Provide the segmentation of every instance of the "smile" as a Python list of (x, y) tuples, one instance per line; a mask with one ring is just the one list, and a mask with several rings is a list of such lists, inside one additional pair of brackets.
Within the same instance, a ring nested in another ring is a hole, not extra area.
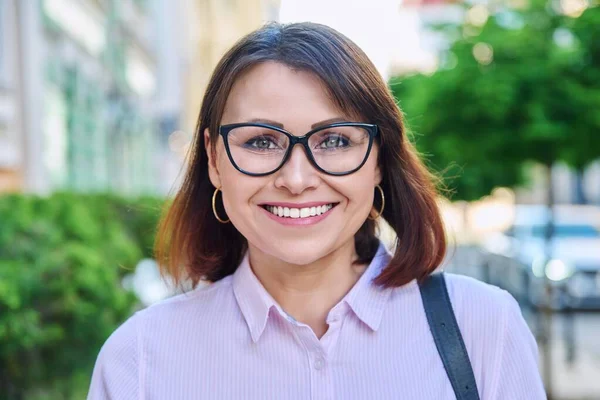
[(263, 208), (272, 214), (276, 216), (284, 218), (297, 219), (307, 218), (321, 215), (332, 209), (337, 203), (330, 203), (318, 206), (299, 208), (277, 206), (265, 205), (264, 204)]

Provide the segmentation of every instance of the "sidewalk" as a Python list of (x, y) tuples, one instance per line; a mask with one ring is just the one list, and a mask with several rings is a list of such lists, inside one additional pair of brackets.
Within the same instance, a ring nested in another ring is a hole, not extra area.
[[(553, 389), (556, 400), (600, 400), (600, 354), (584, 349), (578, 349), (577, 358), (573, 365), (569, 365), (564, 361), (566, 358), (565, 345), (563, 341), (553, 342), (552, 350), (553, 382)], [(600, 333), (598, 339), (600, 342)]]
[[(550, 355), (552, 363), (552, 387), (554, 400), (600, 400), (600, 313), (575, 313), (570, 319), (561, 314), (554, 314), (552, 318), (552, 330)], [(568, 323), (572, 328), (574, 343), (574, 359), (572, 363), (568, 363), (565, 328)], [(535, 332), (535, 320), (532, 314), (524, 312), (525, 317), (531, 329)], [(540, 347), (540, 371), (543, 376), (543, 357), (542, 350)]]

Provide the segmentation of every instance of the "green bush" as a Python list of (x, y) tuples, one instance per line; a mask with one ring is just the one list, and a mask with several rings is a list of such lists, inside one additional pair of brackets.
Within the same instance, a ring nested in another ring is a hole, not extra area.
[(84, 397), (95, 358), (102, 344), (114, 329), (134, 311), (138, 303), (134, 294), (121, 286), (121, 279), (132, 271), (140, 259), (151, 256), (154, 231), (160, 214), (161, 200), (152, 198), (126, 199), (111, 195), (86, 195), (67, 193), (58, 193), (47, 197), (14, 194), (0, 197), (0, 392), (14, 399), (67, 399)]

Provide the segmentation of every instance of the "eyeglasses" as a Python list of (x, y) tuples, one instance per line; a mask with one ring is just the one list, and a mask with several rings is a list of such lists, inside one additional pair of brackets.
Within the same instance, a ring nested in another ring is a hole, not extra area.
[(219, 126), (219, 133), (223, 138), (226, 150), (231, 163), (238, 171), (251, 176), (263, 176), (271, 174), (280, 169), (289, 158), (293, 148), (297, 144), (301, 144), (304, 148), (308, 158), (317, 170), (329, 175), (340, 176), (352, 174), (361, 168), (368, 158), (375, 138), (378, 134), (378, 126), (372, 124), (349, 122), (331, 124), (314, 129), (303, 136), (295, 136), (280, 128), (266, 124), (258, 123), (238, 123)]

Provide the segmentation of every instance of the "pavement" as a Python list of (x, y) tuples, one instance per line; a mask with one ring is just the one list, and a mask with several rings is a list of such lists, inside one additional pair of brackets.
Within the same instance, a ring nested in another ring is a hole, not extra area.
[[(550, 350), (550, 354), (552, 374), (551, 387), (554, 400), (600, 400), (600, 313), (582, 313), (573, 315), (574, 337), (573, 359), (569, 360), (568, 341), (565, 336), (565, 325), (569, 320), (561, 315), (553, 315), (553, 329)], [(532, 331), (535, 331), (535, 323), (528, 317)], [(543, 356), (540, 351), (540, 369), (543, 365)]]
[[(552, 400), (600, 400), (600, 311), (596, 312), (575, 313), (570, 317), (566, 315), (557, 313), (552, 315), (552, 331), (550, 339), (551, 379), (545, 386), (552, 391)], [(471, 276), (477, 279), (483, 279), (480, 259), (477, 251), (459, 247), (445, 265), (445, 271)], [(523, 310), (524, 315), (533, 333), (537, 336), (539, 320), (535, 315)], [(540, 347), (540, 372), (543, 377), (543, 353)]]

